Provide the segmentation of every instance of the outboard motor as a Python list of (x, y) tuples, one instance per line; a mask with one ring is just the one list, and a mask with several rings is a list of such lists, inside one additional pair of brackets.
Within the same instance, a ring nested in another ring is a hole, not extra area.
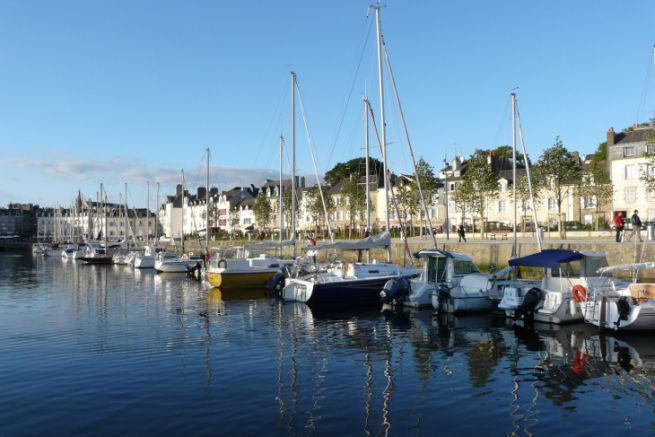
[(271, 293), (272, 292), (280, 296), (285, 285), (285, 281), (287, 277), (286, 269), (280, 268), (271, 279), (268, 280), (267, 287)]
[(630, 312), (630, 305), (626, 296), (622, 296), (617, 302), (617, 309), (619, 316), (619, 318), (615, 324), (618, 329), (621, 320), (627, 320)]
[(202, 265), (198, 261), (195, 266), (187, 271), (188, 275), (198, 281), (202, 279)]
[(536, 308), (542, 299), (543, 297), (543, 291), (535, 287), (529, 290), (525, 295), (523, 301), (517, 309), (515, 313), (515, 317), (518, 318), (522, 315), (527, 318), (532, 318), (534, 314)]
[(403, 298), (408, 296), (410, 291), (410, 283), (408, 279), (404, 277), (400, 277), (402, 278), (388, 280), (385, 284), (382, 291), (380, 292), (381, 302), (384, 304), (401, 303)]
[(451, 290), (446, 283), (440, 283), (437, 291), (438, 311), (445, 311), (448, 303), (451, 297), (450, 290)]

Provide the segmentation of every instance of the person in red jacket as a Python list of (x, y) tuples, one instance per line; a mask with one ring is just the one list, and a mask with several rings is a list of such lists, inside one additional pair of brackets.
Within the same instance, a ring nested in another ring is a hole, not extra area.
[(624, 226), (623, 223), (623, 219), (620, 213), (618, 212), (617, 212), (614, 218), (614, 225), (616, 229), (616, 242), (621, 242), (621, 234), (623, 230)]

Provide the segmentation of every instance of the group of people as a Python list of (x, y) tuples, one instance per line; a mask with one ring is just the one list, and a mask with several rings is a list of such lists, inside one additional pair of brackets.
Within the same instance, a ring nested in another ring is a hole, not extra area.
[(638, 210), (634, 210), (634, 212), (630, 219), (630, 223), (632, 227), (632, 232), (628, 235), (627, 239), (624, 239), (625, 232), (624, 231), (624, 223), (622, 215), (618, 211), (614, 218), (614, 225), (616, 232), (616, 242), (629, 241), (635, 236), (638, 237), (639, 241), (643, 241), (641, 235), (641, 229), (642, 223), (640, 218), (638, 214)]

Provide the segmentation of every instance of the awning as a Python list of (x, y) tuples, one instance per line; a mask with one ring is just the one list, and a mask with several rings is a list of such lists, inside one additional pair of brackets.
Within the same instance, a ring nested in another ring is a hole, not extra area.
[(577, 251), (558, 249), (548, 249), (534, 254), (519, 258), (510, 259), (508, 263), (511, 266), (539, 267), (557, 269), (560, 263), (566, 263), (584, 258), (583, 254)]

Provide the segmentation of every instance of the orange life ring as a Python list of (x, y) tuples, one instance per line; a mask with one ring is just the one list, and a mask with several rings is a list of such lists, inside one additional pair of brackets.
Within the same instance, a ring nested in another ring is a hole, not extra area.
[(577, 284), (579, 285), (575, 285), (572, 289), (572, 293), (574, 300), (578, 303), (586, 301), (587, 295), (586, 290), (584, 286)]

